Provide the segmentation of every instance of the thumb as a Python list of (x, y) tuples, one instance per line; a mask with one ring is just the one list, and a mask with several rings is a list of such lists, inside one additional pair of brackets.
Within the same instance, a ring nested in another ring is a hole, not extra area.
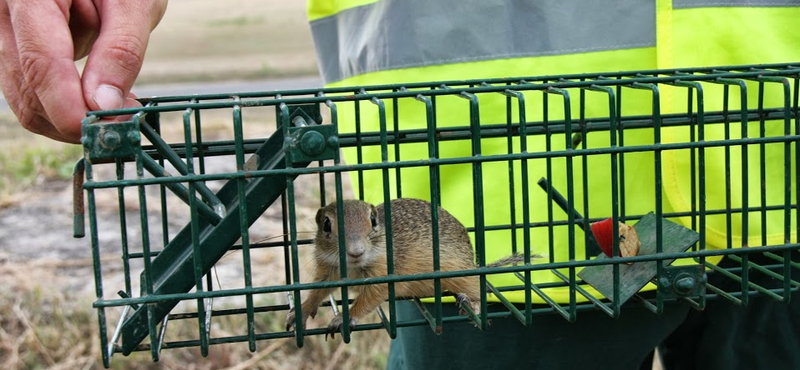
[(142, 65), (150, 33), (162, 17), (166, 7), (166, 1), (103, 1), (98, 4), (101, 25), (99, 34), (88, 56), (82, 79), (84, 99), (91, 110), (99, 110), (118, 109), (123, 107)]

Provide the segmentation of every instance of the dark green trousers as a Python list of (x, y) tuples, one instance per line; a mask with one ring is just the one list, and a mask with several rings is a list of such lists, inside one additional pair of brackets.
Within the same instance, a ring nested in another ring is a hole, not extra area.
[[(760, 369), (791, 370), (800, 369), (800, 293), (793, 293), (789, 304), (775, 301), (771, 298), (762, 296), (751, 297), (747, 307), (739, 307), (723, 299), (709, 301), (705, 310), (701, 312), (691, 310), (680, 327), (667, 338), (660, 347), (666, 370), (713, 370), (720, 369), (733, 370)], [(751, 280), (760, 285), (771, 288), (780, 288), (783, 282), (751, 270)], [(740, 290), (740, 285), (734, 281), (717, 276), (711, 276), (708, 282), (729, 291)], [(776, 262), (754, 254), (750, 260), (763, 265)], [(721, 266), (735, 266), (729, 261), (723, 260)], [(796, 261), (800, 260), (800, 253), (795, 252), (792, 258)], [(793, 279), (798, 281), (798, 272), (794, 271)]]
[[(469, 322), (445, 325), (442, 335), (435, 335), (428, 326), (398, 328), (398, 338), (391, 343), (388, 370), (411, 369), (601, 369), (638, 370), (658, 344), (683, 322), (689, 309), (685, 305), (672, 304), (663, 315), (656, 315), (641, 306), (624, 309), (621, 319), (613, 319), (599, 311), (580, 312), (576, 323), (568, 323), (563, 317), (553, 314), (535, 316), (532, 326), (525, 327), (514, 318), (493, 319), (488, 331), (482, 333)], [(422, 318), (412, 302), (398, 302), (398, 320)], [(443, 310), (446, 315), (457, 314), (454, 305), (444, 305)], [(503, 305), (493, 304), (495, 309)]]
[[(600, 311), (579, 312), (577, 323), (569, 323), (556, 314), (534, 316), (532, 327), (524, 327), (514, 318), (494, 319), (488, 331), (482, 333), (469, 322), (445, 325), (442, 335), (435, 335), (428, 326), (399, 328), (397, 339), (392, 342), (388, 365), (389, 370), (418, 369), (601, 369), (627, 370), (649, 369), (653, 349), (658, 346), (662, 353), (666, 370), (800, 369), (800, 294), (795, 293), (789, 305), (761, 296), (751, 297), (748, 307), (738, 307), (724, 299), (710, 300), (703, 312), (696, 311), (681, 303), (668, 303), (662, 315), (656, 315), (633, 302), (624, 305), (621, 318), (613, 319)], [(423, 318), (412, 302), (398, 302), (398, 320)], [(758, 272), (751, 272), (751, 280), (763, 286), (780, 286), (780, 282)], [(718, 275), (710, 275), (709, 282), (717, 286), (735, 288), (737, 283)], [(456, 314), (456, 306), (447, 304), (443, 308), (445, 315)], [(489, 309), (502, 310), (502, 304), (493, 304)]]

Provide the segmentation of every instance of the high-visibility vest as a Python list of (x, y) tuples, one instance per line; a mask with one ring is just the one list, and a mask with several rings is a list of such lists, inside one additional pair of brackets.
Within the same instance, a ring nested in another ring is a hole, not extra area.
[[(327, 86), (348, 86), (634, 70), (644, 70), (723, 65), (790, 62), (800, 60), (800, 1), (736, 0), (721, 2), (690, 0), (659, 1), (625, 0), (610, 4), (593, 1), (406, 0), (308, 0), (308, 10), (320, 71)], [(763, 245), (762, 234), (769, 245), (785, 244), (783, 211), (768, 212), (767, 230), (762, 230), (759, 213), (751, 215), (746, 240), (742, 240), (742, 214), (733, 214), (729, 236), (725, 214), (707, 217), (706, 247), (721, 248), (731, 247)], [(626, 153), (626, 214), (645, 214), (655, 209), (653, 153)], [(689, 151), (665, 151), (663, 157), (663, 212), (691, 211)], [(472, 227), (473, 210), (470, 164), (440, 167), (442, 206), (467, 225)], [(510, 223), (508, 163), (484, 163), (483, 170), (485, 193), (486, 226)], [(768, 169), (765, 189), (760, 183), (757, 149), (750, 151), (749, 177), (750, 206), (760, 206), (762, 190), (766, 192), (767, 205), (785, 205), (783, 151), (768, 149), (766, 163), (782, 163)], [(591, 190), (591, 217), (611, 217), (609, 157), (589, 158), (588, 179)], [(554, 227), (552, 242), (544, 228), (531, 229), (532, 251), (547, 254), (551, 241), (555, 247), (554, 261), (567, 261), (567, 227)], [(468, 103), (456, 97), (437, 98), (437, 126), (465, 125), (469, 117)], [(402, 197), (430, 198), (427, 168), (402, 169)], [(509, 231), (486, 231), (486, 262), (508, 255), (512, 238)], [(418, 101), (399, 101), (399, 115), (403, 129), (425, 127), (425, 112)], [(480, 96), (480, 122), (505, 122), (505, 97)], [(625, 115), (652, 115), (649, 92), (625, 92), (622, 109)], [(665, 89), (661, 96), (661, 113), (686, 112), (686, 89)], [(382, 173), (378, 170), (364, 172), (364, 198), (377, 204), (383, 201)], [(707, 179), (724, 179), (723, 148), (706, 150)], [(531, 183), (531, 222), (547, 221), (546, 194)], [(724, 181), (707, 181), (707, 209), (726, 209)], [(742, 176), (738, 162), (742, 152), (733, 147), (732, 208), (741, 208)], [(378, 131), (378, 112), (367, 103), (360, 105), (361, 131)], [(441, 142), (440, 157), (469, 157), (470, 143)], [(705, 111), (722, 110), (722, 86), (706, 86)], [(626, 131), (625, 145), (653, 144), (653, 130)], [(662, 129), (662, 142), (689, 142), (689, 130), (685, 128)], [(508, 153), (505, 139), (482, 141), (483, 155)], [(354, 131), (354, 109), (338, 109), (340, 130)], [(597, 101), (586, 104), (586, 117), (608, 117), (607, 103)], [(528, 121), (542, 120), (541, 94), (529, 104)], [(427, 158), (426, 144), (402, 152), (403, 160)], [(381, 158), (378, 146), (363, 148), (362, 161), (377, 162)], [(552, 273), (545, 271), (533, 273), (534, 283), (561, 282)], [(764, 106), (781, 106), (782, 92), (768, 90)], [(515, 276), (490, 276), (494, 285), (521, 285)], [(530, 180), (546, 175), (542, 162), (529, 162)], [(566, 189), (565, 171), (555, 171), (549, 180), (558, 189)], [(711, 125), (706, 129), (706, 140), (723, 139), (722, 127)], [(530, 138), (527, 151), (545, 151), (544, 138)], [(559, 302), (568, 301), (567, 289), (554, 289), (547, 292)], [(609, 141), (598, 136), (587, 145), (607, 148)], [(558, 120), (558, 102), (552, 98), (550, 120)], [(583, 237), (577, 237), (577, 260), (583, 259)], [(767, 128), (766, 136), (783, 135), (783, 127)], [(346, 162), (356, 163), (355, 150), (344, 150)], [(515, 302), (525, 301), (522, 292), (506, 293)], [(792, 219), (791, 242), (797, 242), (796, 219)], [(575, 177), (581, 179), (582, 164), (575, 160)], [(564, 149), (563, 140), (553, 140), (553, 150)], [(756, 102), (756, 88), (748, 89), (750, 101)], [(729, 109), (739, 109), (739, 99), (731, 99)], [(792, 203), (797, 204), (797, 184), (793, 184)], [(581, 189), (576, 188), (577, 203), (582, 201)], [(565, 159), (556, 159), (553, 166), (563, 165)], [(730, 138), (742, 137), (735, 128)], [(690, 225), (688, 218), (675, 220)], [(516, 206), (518, 222), (522, 207)]]

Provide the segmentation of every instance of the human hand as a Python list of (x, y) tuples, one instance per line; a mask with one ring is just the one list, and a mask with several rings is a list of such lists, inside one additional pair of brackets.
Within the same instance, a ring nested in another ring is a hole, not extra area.
[[(20, 121), (21, 125), (30, 131), (64, 142), (78, 143), (81, 135), (81, 122), (87, 111), (139, 106), (130, 90), (141, 68), (150, 33), (158, 23), (166, 10), (167, 0), (114, 1), (110, 0), (0, 0), (0, 84), (9, 105)], [(88, 55), (83, 74), (79, 73), (74, 62)]]

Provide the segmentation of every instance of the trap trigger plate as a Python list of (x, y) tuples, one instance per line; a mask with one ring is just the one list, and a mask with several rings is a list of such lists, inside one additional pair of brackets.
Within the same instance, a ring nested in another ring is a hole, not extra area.
[[(705, 289), (705, 275), (701, 265), (677, 266), (670, 266), (675, 259), (661, 260), (666, 272), (657, 282), (660, 293), (667, 294), (667, 298), (674, 298), (684, 296), (696, 296)], [(621, 304), (628, 300), (656, 276), (658, 261), (643, 261), (630, 264), (619, 264), (619, 299)], [(676, 223), (662, 218), (662, 253), (667, 254), (685, 252), (699, 240), (699, 233)], [(593, 287), (610, 301), (614, 295), (614, 287), (613, 264), (588, 266), (578, 273), (578, 277)], [(641, 243), (641, 247), (638, 256), (656, 254), (656, 217), (653, 213), (649, 213), (633, 226), (636, 230)], [(609, 259), (603, 252), (599, 254), (596, 260)]]

